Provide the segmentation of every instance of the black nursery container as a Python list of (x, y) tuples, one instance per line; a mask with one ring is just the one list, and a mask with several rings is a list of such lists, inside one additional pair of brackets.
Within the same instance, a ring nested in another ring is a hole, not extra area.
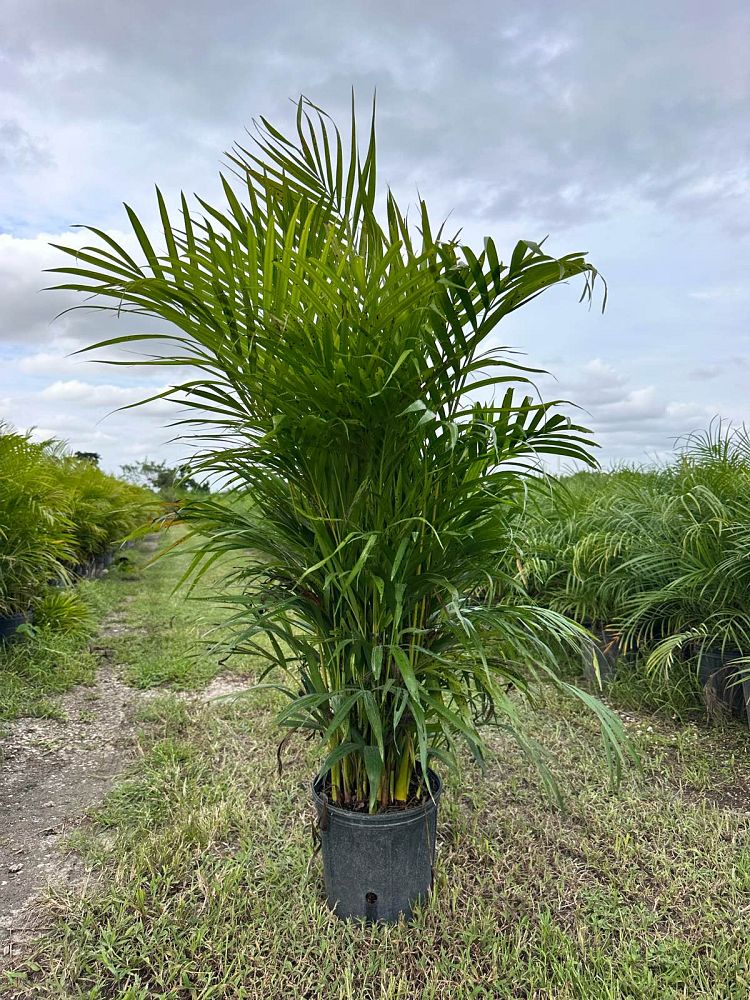
[(750, 726), (750, 678), (740, 681), (737, 674), (747, 670), (747, 665), (732, 665), (733, 661), (745, 655), (738, 649), (727, 647), (723, 650), (708, 650), (702, 653), (699, 663), (699, 680), (711, 698), (722, 705), (726, 711), (735, 717), (746, 721)]
[(581, 647), (582, 651), (583, 671), (586, 679), (593, 683), (597, 681), (595, 663), (598, 668), (599, 677), (604, 686), (614, 679), (622, 653), (619, 638), (607, 632), (603, 626), (585, 620), (582, 624), (594, 635), (595, 639), (583, 638)]
[(432, 887), (438, 805), (443, 783), (431, 769), (429, 773), (432, 795), (419, 807), (376, 814), (354, 812), (330, 804), (321, 797), (322, 778), (315, 779), (312, 790), (321, 841), (327, 902), (332, 911), (341, 918), (358, 918), (370, 922), (396, 923), (402, 914), (407, 921), (412, 918), (414, 906), (428, 895)]
[(32, 612), (21, 612), (13, 615), (5, 616), (0, 616), (0, 642), (7, 642), (17, 638), (17, 630), (20, 626), (31, 622), (33, 617)]
[(93, 575), (100, 578), (113, 562), (114, 554), (110, 549), (102, 553), (99, 554), (93, 558)]

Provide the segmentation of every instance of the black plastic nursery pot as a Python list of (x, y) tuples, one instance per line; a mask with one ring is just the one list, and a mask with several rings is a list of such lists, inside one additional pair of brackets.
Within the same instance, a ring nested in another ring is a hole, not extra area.
[(73, 572), (77, 577), (87, 579), (93, 579), (101, 577), (103, 574), (111, 565), (114, 559), (114, 550), (108, 550), (105, 552), (89, 557), (88, 559), (74, 567)]
[(423, 804), (412, 808), (373, 814), (356, 812), (331, 805), (321, 795), (324, 779), (319, 777), (313, 782), (312, 793), (317, 814), (328, 906), (340, 918), (362, 919), (367, 922), (396, 923), (402, 915), (407, 921), (412, 918), (415, 905), (427, 897), (432, 887), (435, 852), (438, 806), (442, 785), (440, 778), (430, 769), (429, 774), (432, 797), (428, 796)]
[(728, 647), (723, 650), (708, 650), (701, 655), (699, 665), (699, 678), (710, 700), (721, 705), (728, 713), (750, 724), (750, 680), (738, 681), (737, 673), (744, 668), (732, 664), (733, 661), (746, 655), (737, 649)]
[(114, 558), (114, 553), (111, 549), (97, 555), (93, 559), (93, 575), (100, 576), (111, 566)]
[(91, 558), (77, 564), (71, 569), (75, 577), (81, 579), (92, 579), (95, 575), (95, 562), (93, 558)]
[(0, 642), (6, 642), (11, 641), (18, 637), (17, 629), (22, 625), (31, 623), (33, 619), (33, 611), (27, 611), (5, 616), (0, 615)]
[(613, 680), (616, 674), (619, 660), (623, 654), (619, 639), (611, 634), (602, 626), (587, 621), (582, 623), (594, 635), (596, 639), (583, 639), (582, 644), (583, 669), (586, 679), (592, 682), (596, 682), (595, 662), (602, 684), (606, 684)]

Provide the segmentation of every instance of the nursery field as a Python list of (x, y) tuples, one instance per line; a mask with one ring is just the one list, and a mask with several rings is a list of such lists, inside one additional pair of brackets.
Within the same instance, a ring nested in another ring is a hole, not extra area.
[[(750, 995), (750, 503), (750, 435), (720, 422), (680, 442), (670, 462), (599, 472), (590, 435), (561, 400), (542, 401), (529, 389), (537, 371), (497, 345), (498, 324), (548, 289), (573, 281), (582, 300), (606, 302), (606, 285), (585, 252), (551, 256), (541, 244), (521, 239), (505, 256), (490, 236), (473, 250), (435, 224), (421, 200), (415, 218), (377, 188), (376, 108), (362, 130), (353, 99), (348, 135), (302, 97), (288, 136), (261, 116), (250, 144), (232, 146), (220, 205), (183, 198), (171, 209), (157, 187), (159, 225), (152, 238), (132, 208), (124, 245), (94, 226), (85, 248), (58, 245), (57, 290), (78, 294), (84, 307), (159, 320), (157, 335), (124, 327), (89, 351), (128, 350), (116, 364), (169, 367), (169, 387), (156, 395), (181, 407), (175, 425), (192, 458), (174, 471), (147, 460), (132, 466), (159, 495), (100, 472), (94, 456), (0, 432), (0, 710), (4, 720), (0, 926), (4, 930), (3, 995), (11, 998), (451, 1000), (458, 998), (534, 998), (538, 1000), (739, 1000)], [(159, 527), (178, 544), (146, 566), (147, 552), (119, 546)], [(551, 481), (545, 462), (585, 470)], [(436, 830), (437, 771), (445, 782)]]
[[(618, 710), (642, 758), (643, 775), (631, 769), (617, 792), (609, 787), (596, 724), (584, 710), (554, 694), (546, 709), (528, 718), (532, 733), (551, 750), (552, 767), (565, 788), (566, 809), (558, 811), (543, 794), (534, 772), (509, 737), (493, 736), (486, 777), (467, 767), (460, 785), (449, 776), (441, 807), (435, 893), (411, 926), (370, 927), (338, 921), (325, 907), (320, 859), (313, 856), (308, 782), (320, 758), (316, 746), (293, 740), (285, 749), (283, 774), (277, 774), (276, 696), (267, 692), (235, 697), (255, 668), (249, 657), (222, 664), (200, 638), (205, 624), (221, 617), (214, 605), (171, 592), (187, 557), (177, 555), (138, 572), (95, 583), (103, 625), (85, 648), (86, 676), (68, 674), (68, 682), (91, 684), (104, 670), (108, 684), (71, 690), (93, 694), (84, 719), (56, 712), (54, 706), (87, 704), (45, 687), (43, 702), (17, 701), (12, 670), (0, 670), (0, 698), (6, 707), (48, 716), (38, 723), (50, 769), (87, 740), (86, 724), (96, 730), (117, 700), (117, 731), (108, 734), (121, 774), (83, 816), (69, 818), (55, 851), (76, 859), (65, 879), (25, 909), (4, 964), (2, 995), (11, 998), (379, 998), (655, 998), (742, 998), (750, 991), (750, 776), (746, 731), (734, 724), (679, 723), (661, 714)], [(5, 755), (27, 721), (3, 722)], [(212, 593), (209, 575), (197, 586), (198, 599)], [(17, 876), (3, 860), (3, 890)]]
[(625, 467), (608, 473), (580, 473), (563, 480), (559, 488), (541, 492), (520, 514), (514, 540), (516, 555), (516, 582), (525, 598), (578, 621), (597, 637), (599, 672), (626, 700), (683, 717), (695, 713), (720, 720), (730, 716), (750, 723), (750, 580), (748, 572), (750, 549), (750, 438), (745, 428), (730, 428), (716, 421), (706, 432), (685, 437), (671, 460), (652, 468)]

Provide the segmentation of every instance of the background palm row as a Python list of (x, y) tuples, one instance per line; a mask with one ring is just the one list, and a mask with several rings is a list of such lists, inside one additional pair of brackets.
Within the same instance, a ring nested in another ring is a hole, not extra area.
[(96, 558), (103, 555), (146, 519), (149, 511), (155, 512), (154, 499), (149, 492), (107, 475), (91, 462), (70, 456), (57, 442), (34, 442), (28, 436), (0, 429), (0, 616), (8, 616), (32, 610), (46, 594), (50, 585), (69, 582), (72, 577), (87, 572)]
[(708, 432), (688, 437), (672, 462), (658, 469), (624, 468), (610, 473), (578, 474), (564, 481), (562, 490), (533, 502), (516, 535), (519, 548), (519, 573), (537, 601), (592, 627), (626, 656), (620, 673), (638, 675), (647, 686), (655, 682), (667, 697), (701, 676), (704, 681), (725, 662), (736, 664), (734, 685), (747, 668), (743, 660), (750, 652), (750, 442), (747, 431), (715, 425)]

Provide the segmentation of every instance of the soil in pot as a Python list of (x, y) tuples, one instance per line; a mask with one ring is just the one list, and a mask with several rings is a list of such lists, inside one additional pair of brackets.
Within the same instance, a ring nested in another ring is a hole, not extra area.
[(415, 905), (427, 897), (432, 887), (438, 805), (443, 783), (433, 771), (429, 771), (432, 796), (426, 793), (418, 804), (373, 814), (331, 804), (324, 795), (324, 779), (316, 779), (312, 788), (322, 852), (327, 903), (338, 917), (360, 919), (370, 922), (395, 923), (401, 916), (410, 921)]

